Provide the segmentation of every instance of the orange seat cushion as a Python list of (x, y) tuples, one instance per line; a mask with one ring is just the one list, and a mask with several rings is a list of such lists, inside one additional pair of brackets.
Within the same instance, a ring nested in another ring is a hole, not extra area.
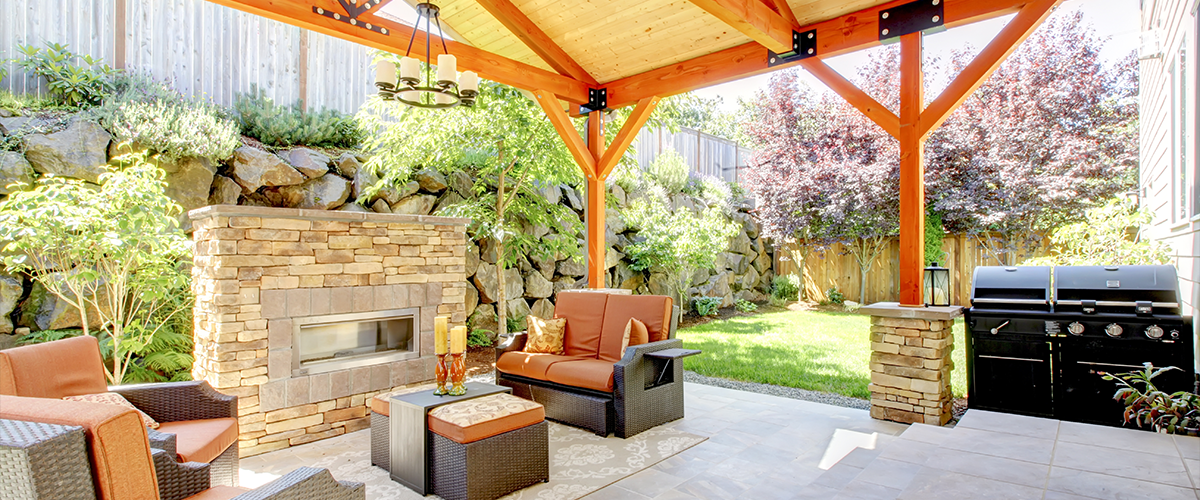
[(429, 412), (428, 423), (430, 431), (459, 443), (470, 443), (542, 422), (545, 416), (543, 405), (508, 394), (497, 394), (437, 407)]
[(186, 498), (185, 500), (229, 500), (252, 490), (244, 488), (227, 486), (216, 486), (201, 492), (197, 494)]
[(601, 360), (586, 359), (556, 363), (546, 372), (549, 381), (569, 386), (586, 388), (606, 392), (612, 392), (614, 368), (612, 362)]
[(504, 373), (542, 380), (547, 380), (547, 370), (556, 363), (586, 359), (581, 357), (536, 353), (530, 353), (514, 351), (502, 353), (496, 363), (496, 369)]
[(623, 353), (625, 330), (631, 318), (636, 318), (645, 325), (650, 343), (666, 339), (669, 334), (670, 321), (672, 308), (672, 299), (666, 296), (652, 295), (610, 295), (605, 305), (602, 332), (600, 337), (598, 359), (613, 363), (620, 360)]
[(104, 393), (108, 391), (106, 377), (102, 362), (97, 339), (90, 336), (80, 336), (55, 341), (20, 347), (0, 351), (0, 394), (5, 395), (59, 399), (69, 396)]
[(161, 422), (158, 431), (177, 435), (176, 450), (180, 461), (191, 462), (210, 463), (238, 440), (238, 423), (234, 417), (173, 422)]
[(594, 358), (598, 355), (606, 303), (613, 295), (605, 293), (580, 291), (563, 291), (556, 296), (555, 318), (567, 318), (564, 340), (564, 355), (577, 357)]
[(84, 427), (97, 495), (102, 500), (158, 500), (159, 493), (146, 428), (137, 412), (119, 406), (77, 401), (66, 401), (58, 399), (18, 397), (0, 395), (0, 418)]

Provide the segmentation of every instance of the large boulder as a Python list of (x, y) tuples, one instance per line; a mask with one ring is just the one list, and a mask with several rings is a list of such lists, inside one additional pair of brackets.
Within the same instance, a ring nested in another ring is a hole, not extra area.
[(554, 314), (554, 304), (548, 299), (537, 299), (534, 303), (530, 310), (530, 314), (542, 319), (553, 318)]
[[(377, 175), (368, 168), (364, 166), (360, 166), (357, 170), (353, 178), (352, 193), (353, 197), (361, 203), (365, 201), (372, 201), (362, 199), (365, 191), (369, 188), (373, 187), (381, 179)], [(395, 199), (397, 201), (403, 197), (399, 197)]]
[(524, 284), (526, 297), (535, 298), (550, 298), (553, 294), (553, 283), (544, 277), (543, 273), (535, 271), (528, 274), (525, 279)]
[(247, 146), (243, 146), (235, 151), (232, 163), (232, 170), (233, 178), (248, 192), (253, 192), (264, 186), (270, 187), (294, 185), (303, 183), (307, 178), (276, 155)]
[(473, 286), (465, 287), (466, 291), (464, 305), (465, 303), (465, 311), (468, 316), (471, 315), (479, 304), (479, 294), (477, 289)]
[(520, 322), (519, 330), (525, 330), (526, 317), (531, 313), (531, 309), (526, 299), (519, 297), (508, 301), (507, 308), (507, 316), (506, 320), (514, 320)]
[(40, 131), (52, 126), (56, 120), (30, 116), (10, 116), (8, 117), (0, 117), (0, 134), (7, 135), (13, 135), (19, 133), (23, 133), (27, 134)]
[(739, 280), (739, 285), (742, 290), (753, 290), (758, 284), (761, 276), (753, 266), (750, 266)]
[[(759, 273), (763, 273), (772, 268), (772, 259), (770, 254), (764, 250), (764, 251), (758, 253), (757, 257), (753, 261), (753, 267), (759, 271)], [(761, 245), (761, 240), (759, 240), (759, 244)]]
[(573, 187), (563, 185), (562, 188), (563, 196), (566, 200), (569, 206), (576, 211), (584, 211), (584, 204), (579, 195)]
[(37, 174), (22, 153), (10, 151), (0, 151), (0, 195), (6, 195), (12, 192), (7, 186), (19, 182), (28, 184), (32, 184)]
[(490, 304), (482, 304), (477, 306), (468, 318), (467, 323), (470, 331), (482, 329), (494, 333), (498, 333), (498, 321), (495, 307)]
[(480, 259), (483, 261), (495, 264), (497, 260), (498, 245), (495, 239), (491, 238), (484, 238), (479, 241), (480, 247)]
[(550, 183), (545, 183), (537, 187), (536, 192), (542, 196), (549, 204), (558, 205), (562, 197), (562, 192), (558, 185)]
[(476, 273), (480, 263), (480, 251), (478, 246), (474, 243), (468, 240), (466, 247), (465, 258), (465, 276), (472, 276)]
[(730, 252), (741, 254), (748, 254), (753, 251), (753, 246), (747, 234), (744, 230), (741, 230), (731, 241), (729, 249)]
[(536, 270), (547, 280), (552, 280), (555, 273), (557, 262), (552, 254), (542, 258), (536, 255), (529, 256), (532, 263)]
[(423, 169), (414, 175), (415, 180), (420, 184), (421, 189), (430, 192), (440, 192), (448, 187), (446, 176), (439, 171), (432, 169)]
[[(82, 328), (82, 319), (78, 309), (60, 298), (42, 289), (43, 293), (40, 303), (34, 311), (34, 324), (29, 326), (36, 326), (38, 330), (54, 330)], [(93, 305), (88, 305), (88, 322), (90, 328), (99, 328), (102, 324), (100, 315)], [(102, 294), (99, 302), (103, 304), (105, 295)]]
[(605, 219), (607, 228), (617, 234), (625, 232), (627, 228), (626, 223), (617, 210), (609, 208), (610, 209), (606, 209)]
[[(472, 281), (480, 295), (480, 301), (485, 304), (496, 303), (499, 299), (499, 286), (496, 265), (485, 262), (481, 262)], [(519, 270), (515, 268), (506, 268), (505, 273), (505, 284), (506, 300), (522, 297), (524, 293), (524, 286), (522, 277)]]
[(209, 205), (236, 205), (243, 189), (237, 182), (230, 178), (220, 175), (216, 175), (213, 180), (208, 201)]
[(34, 169), (40, 173), (80, 179), (95, 183), (99, 183), (99, 176), (107, 170), (107, 150), (112, 136), (98, 124), (89, 120), (76, 119), (64, 130), (49, 134), (32, 134), (25, 136), (26, 158)]
[(374, 213), (370, 210), (357, 203), (347, 203), (336, 209), (338, 211), (354, 212), (363, 213)]
[(4, 274), (0, 274), (0, 334), (8, 334), (13, 332), (14, 326), (11, 320), (11, 314), (16, 307), (22, 297), (23, 292), (22, 281), (15, 277)]
[(327, 173), (317, 178), (295, 186), (288, 186), (279, 189), (291, 202), (285, 206), (304, 209), (310, 209), (329, 210), (343, 205), (349, 197), (351, 190), (351, 185), (349, 181), (335, 174)]
[(392, 213), (390, 207), (385, 200), (381, 199), (377, 199), (371, 206), (372, 211), (379, 213)]
[(167, 184), (165, 194), (181, 206), (184, 214), (193, 209), (209, 205), (210, 188), (213, 184), (216, 168), (208, 158), (186, 157), (173, 162), (163, 162), (159, 164), (167, 174), (165, 180)]
[(586, 268), (581, 257), (571, 257), (557, 263), (557, 273), (563, 275), (573, 277), (580, 277), (586, 274)]
[(280, 156), (286, 160), (290, 165), (310, 179), (316, 179), (326, 174), (329, 170), (330, 157), (322, 153), (308, 148), (300, 147), (280, 153)]
[(671, 295), (672, 284), (669, 276), (665, 273), (651, 273), (648, 283), (650, 293), (656, 295)]
[(608, 247), (606, 251), (604, 269), (607, 270), (613, 268), (625, 258), (625, 254), (622, 253), (611, 247)]
[(390, 205), (396, 204), (401, 200), (417, 193), (420, 189), (419, 183), (415, 181), (410, 181), (400, 186), (387, 186), (379, 190), (379, 196)]
[(706, 284), (698, 287), (701, 295), (712, 297), (723, 297), (731, 294), (732, 292), (730, 285), (731, 274), (727, 272), (722, 272), (710, 278)]
[(611, 192), (613, 196), (616, 200), (619, 207), (625, 207), (627, 204), (627, 195), (623, 188), (619, 184), (614, 183), (611, 188)]
[(746, 271), (749, 266), (750, 259), (743, 255), (730, 253), (731, 254), (727, 254), (726, 263), (726, 269), (732, 270), (734, 274), (740, 275), (746, 273)]
[(392, 212), (396, 214), (427, 215), (431, 213), (437, 196), (421, 194), (410, 196), (400, 200), (395, 204), (391, 206)]
[(468, 198), (474, 196), (474, 179), (467, 173), (461, 170), (457, 170), (450, 174), (448, 181), (450, 187), (461, 195)]
[(559, 277), (553, 280), (555, 297), (560, 292), (564, 290), (573, 290), (582, 287), (582, 282), (578, 281), (571, 277)]
[(349, 152), (345, 152), (334, 161), (334, 165), (339, 174), (349, 179), (354, 179), (361, 165), (355, 155)]
[(439, 214), (445, 209), (461, 203), (465, 199), (460, 195), (453, 191), (445, 191), (437, 201), (433, 209), (432, 213)]

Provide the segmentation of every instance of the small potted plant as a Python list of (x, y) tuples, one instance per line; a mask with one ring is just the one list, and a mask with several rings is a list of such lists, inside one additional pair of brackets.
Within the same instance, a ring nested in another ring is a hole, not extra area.
[(1181, 370), (1176, 367), (1155, 368), (1151, 363), (1145, 363), (1143, 370), (1119, 374), (1102, 373), (1104, 380), (1116, 381), (1119, 387), (1113, 398), (1125, 404), (1124, 420), (1125, 424), (1134, 423), (1140, 428), (1148, 426), (1161, 433), (1200, 436), (1200, 395), (1184, 391), (1168, 394), (1158, 389), (1153, 383), (1154, 378), (1169, 370)]

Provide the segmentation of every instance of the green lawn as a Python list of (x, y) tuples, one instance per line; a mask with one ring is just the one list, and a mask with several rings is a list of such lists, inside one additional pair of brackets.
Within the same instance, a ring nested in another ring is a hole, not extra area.
[[(680, 330), (677, 336), (684, 340), (685, 347), (704, 350), (703, 355), (685, 358), (685, 368), (709, 376), (835, 393), (858, 398), (868, 398), (870, 342), (870, 316), (852, 313), (809, 311), (778, 311), (717, 321)], [(955, 395), (965, 394), (965, 369), (962, 320), (958, 320), (954, 329), (955, 345), (953, 356), (955, 368), (951, 378)]]

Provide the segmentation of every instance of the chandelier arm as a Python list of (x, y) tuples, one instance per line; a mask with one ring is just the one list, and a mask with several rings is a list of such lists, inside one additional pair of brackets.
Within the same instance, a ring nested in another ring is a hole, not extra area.
[[(414, 29), (410, 36), (410, 40), (408, 46), (406, 50), (405, 57), (408, 57), (411, 51), (411, 48), (415, 40), (415, 36), (418, 30), (419, 29)], [(419, 28), (419, 16), (414, 24), (414, 28)]]
[(448, 48), (446, 43), (444, 39), (444, 34), (441, 27), (440, 22), (440, 15), (436, 21), (439, 31), (439, 39), (443, 47), (444, 54), (449, 55)]

